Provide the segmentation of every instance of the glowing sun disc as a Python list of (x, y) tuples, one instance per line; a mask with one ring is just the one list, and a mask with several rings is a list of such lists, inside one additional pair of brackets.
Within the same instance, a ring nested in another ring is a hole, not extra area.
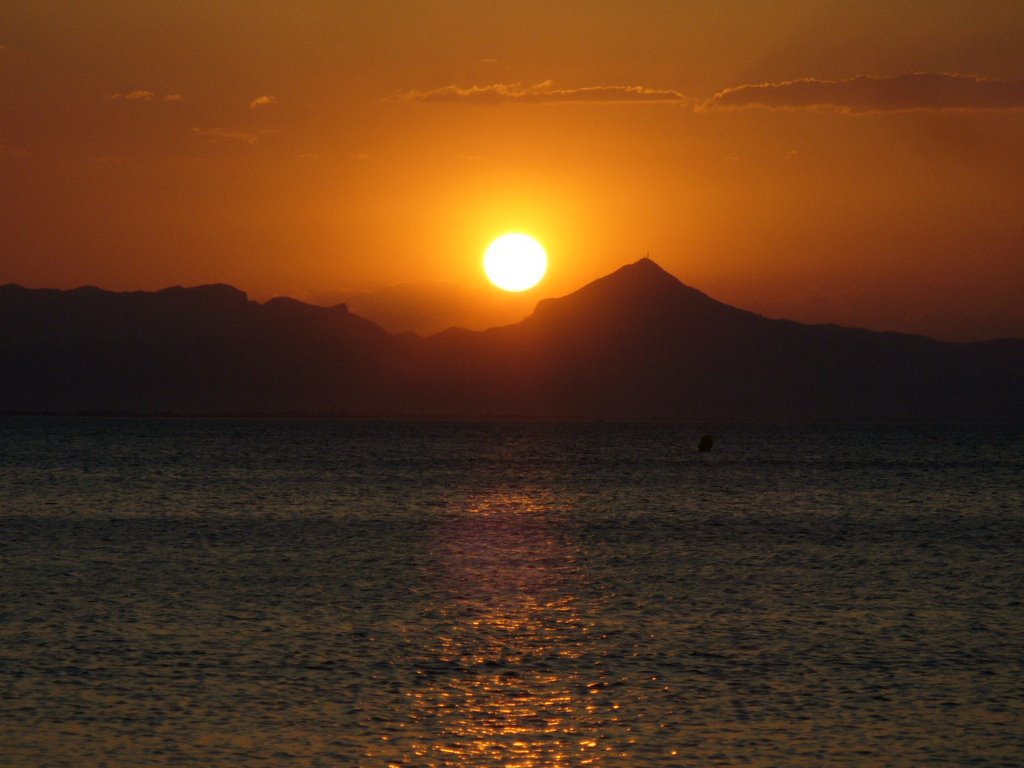
[(537, 284), (543, 277), (547, 268), (547, 258), (544, 248), (535, 240), (527, 235), (515, 233), (503, 235), (491, 243), (484, 255), (483, 268), (489, 280), (497, 287), (505, 291), (516, 292), (527, 290)]

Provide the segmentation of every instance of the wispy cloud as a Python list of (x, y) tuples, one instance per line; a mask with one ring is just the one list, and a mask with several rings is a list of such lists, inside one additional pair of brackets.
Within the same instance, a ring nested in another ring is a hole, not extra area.
[(714, 95), (697, 108), (702, 111), (717, 109), (756, 107), (772, 109), (830, 109), (849, 113), (931, 111), (1011, 110), (1024, 108), (1024, 80), (994, 80), (971, 75), (940, 73), (910, 73), (890, 76), (860, 76), (843, 80), (825, 80), (810, 78), (774, 83), (748, 84), (726, 89)]
[(826, 109), (849, 113), (927, 111), (1024, 110), (1024, 79), (1001, 80), (963, 74), (918, 72), (886, 76), (863, 75), (841, 80), (810, 78), (771, 83), (745, 84), (725, 89), (701, 103), (676, 90), (641, 86), (600, 85), (559, 89), (551, 79), (531, 86), (518, 83), (497, 83), (464, 87), (451, 85), (429, 90), (411, 90), (396, 95), (389, 100), (447, 104), (632, 103), (677, 104), (703, 111), (757, 107), (769, 109)]
[(276, 97), (271, 95), (262, 95), (250, 101), (249, 108), (252, 109), (256, 109), (265, 106), (269, 106), (276, 103)]
[(159, 97), (154, 91), (143, 89), (137, 89), (126, 92), (119, 92), (107, 95), (106, 99), (112, 101), (147, 102), (151, 102), (158, 99), (164, 102), (181, 102), (183, 97), (179, 94), (169, 94)]
[(107, 100), (140, 101), (150, 101), (154, 99), (155, 93), (148, 90), (137, 89), (129, 92), (123, 93), (118, 92), (107, 96)]
[(220, 128), (210, 128), (192, 127), (191, 132), (195, 135), (204, 138), (212, 142), (225, 141), (243, 143), (251, 145), (255, 144), (259, 141), (261, 137), (272, 131), (260, 131), (254, 132), (241, 130)]
[(484, 104), (513, 103), (672, 103), (690, 103), (689, 99), (678, 91), (637, 86), (588, 86), (568, 89), (556, 88), (553, 81), (549, 80), (533, 85), (495, 83), (488, 85), (463, 87), (452, 85), (426, 91), (411, 90), (397, 95), (395, 100), (434, 103)]

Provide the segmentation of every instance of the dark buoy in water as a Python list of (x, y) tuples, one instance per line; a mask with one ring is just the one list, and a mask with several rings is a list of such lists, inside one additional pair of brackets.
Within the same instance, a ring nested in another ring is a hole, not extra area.
[(706, 452), (711, 450), (713, 444), (713, 440), (712, 435), (706, 434), (701, 437), (698, 446), (698, 452)]

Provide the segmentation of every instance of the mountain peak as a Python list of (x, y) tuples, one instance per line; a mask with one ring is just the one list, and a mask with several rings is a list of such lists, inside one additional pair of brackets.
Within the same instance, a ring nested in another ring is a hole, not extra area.
[(680, 286), (687, 287), (680, 280), (669, 273), (647, 255), (637, 261), (619, 268), (602, 279), (632, 280), (639, 284), (641, 280), (648, 285)]
[(558, 299), (547, 299), (538, 303), (533, 317), (548, 318), (564, 315), (592, 315), (616, 316), (639, 313), (645, 315), (655, 312), (685, 312), (690, 314), (716, 310), (741, 311), (728, 308), (699, 291), (684, 284), (648, 257), (644, 257), (586, 285), (573, 293)]
[(623, 266), (611, 273), (583, 287), (578, 293), (595, 290), (621, 293), (623, 298), (634, 300), (652, 298), (652, 294), (666, 294), (674, 296), (687, 293), (691, 298), (709, 299), (706, 295), (699, 291), (686, 285), (647, 256), (637, 261)]
[(651, 259), (649, 255), (646, 255), (635, 262), (623, 266), (619, 269), (643, 269), (668, 274), (665, 270), (652, 259)]

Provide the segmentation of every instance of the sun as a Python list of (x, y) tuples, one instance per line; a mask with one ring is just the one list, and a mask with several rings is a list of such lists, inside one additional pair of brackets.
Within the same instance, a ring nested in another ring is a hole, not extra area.
[(484, 253), (483, 268), (489, 280), (497, 287), (505, 291), (518, 292), (526, 290), (536, 285), (543, 277), (547, 268), (547, 258), (544, 248), (533, 238), (524, 234), (515, 233), (504, 235), (493, 241)]

